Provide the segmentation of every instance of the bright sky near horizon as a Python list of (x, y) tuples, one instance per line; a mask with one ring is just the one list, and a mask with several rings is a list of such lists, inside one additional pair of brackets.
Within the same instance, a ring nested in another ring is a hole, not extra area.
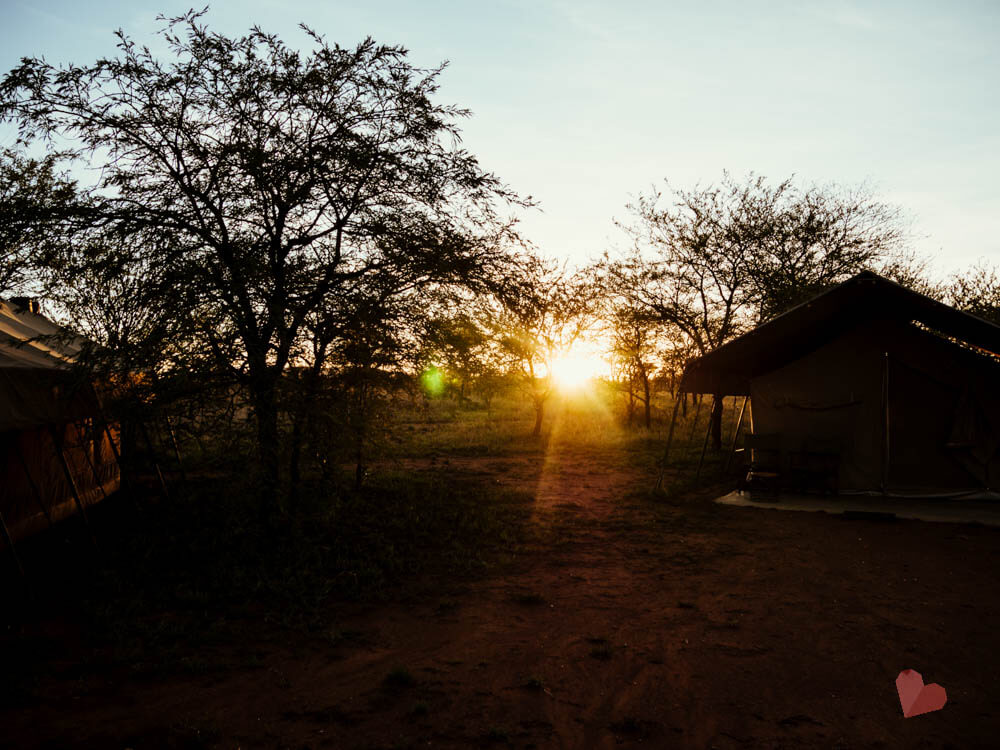
[[(883, 199), (900, 205), (913, 217), (914, 249), (935, 259), (935, 270), (944, 275), (983, 258), (1000, 265), (1000, 2), (780, 2), (636, 0), (495, 0), (489, 4), (442, 0), (347, 2), (340, 0), (216, 0), (205, 19), (212, 29), (234, 36), (257, 24), (292, 44), (307, 44), (297, 25), (301, 21), (346, 47), (367, 36), (408, 47), (413, 64), (429, 67), (448, 59), (438, 100), (472, 109), (473, 117), (462, 124), (464, 145), (520, 194), (536, 197), (542, 209), (522, 216), (523, 233), (548, 254), (581, 262), (625, 241), (612, 219), (626, 219), (629, 198), (661, 185), (664, 178), (680, 188), (712, 183), (726, 169), (740, 177), (752, 171), (777, 181), (794, 173), (805, 182), (856, 184), (868, 181)], [(175, 15), (198, 3), (161, 0), (157, 3), (0, 0), (0, 73), (6, 73), (23, 56), (43, 56), (51, 62), (89, 62), (114, 53), (116, 27), (155, 48), (156, 14)], [(3, 129), (0, 144), (9, 145), (14, 138)]]

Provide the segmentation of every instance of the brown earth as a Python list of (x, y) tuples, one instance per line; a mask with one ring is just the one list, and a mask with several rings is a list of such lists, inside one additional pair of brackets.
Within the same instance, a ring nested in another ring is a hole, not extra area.
[[(568, 453), (551, 462), (529, 457), (450, 460), (449, 471), (533, 490), (536, 533), (522, 555), (489, 577), (375, 606), (338, 607), (330, 621), (350, 636), (339, 641), (259, 639), (218, 647), (203, 658), (218, 663), (232, 655), (233, 668), (150, 679), (91, 676), (71, 659), (42, 680), (40, 705), (0, 710), (0, 745), (7, 747), (268, 748), (470, 747), (573, 748), (996, 747), (1000, 724), (996, 673), (1000, 663), (1000, 594), (996, 586), (1000, 530), (972, 525), (846, 520), (823, 514), (725, 507), (708, 502), (709, 492), (670, 505), (631, 494), (651, 479), (612, 460)], [(946, 687), (949, 702), (940, 712), (903, 719), (893, 680), (907, 667)]]

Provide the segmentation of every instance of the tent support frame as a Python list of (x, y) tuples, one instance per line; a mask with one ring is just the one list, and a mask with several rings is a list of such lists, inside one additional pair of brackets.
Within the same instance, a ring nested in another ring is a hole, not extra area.
[(91, 457), (86, 444), (88, 438), (82, 423), (76, 422), (77, 431), (82, 441), (84, 441), (83, 446), (85, 458), (89, 466), (94, 477), (95, 483), (101, 494), (104, 500), (107, 500), (108, 496), (104, 488), (102, 480), (96, 465)]
[(703, 441), (703, 444), (695, 477), (695, 481), (696, 485), (699, 480), (707, 450), (708, 445), (712, 430), (712, 424), (713, 420), (710, 417), (707, 423), (705, 437)]
[(655, 488), (658, 491), (663, 488), (664, 475), (667, 468), (679, 410), (682, 400), (686, 398), (686, 394), (679, 391), (675, 398), (664, 454), (660, 461), (660, 465), (659, 472)]
[(744, 398), (735, 427), (733, 432), (730, 450), (728, 454), (725, 466), (725, 472), (729, 471), (735, 451), (739, 433), (742, 425), (744, 416), (749, 398), (749, 394)]

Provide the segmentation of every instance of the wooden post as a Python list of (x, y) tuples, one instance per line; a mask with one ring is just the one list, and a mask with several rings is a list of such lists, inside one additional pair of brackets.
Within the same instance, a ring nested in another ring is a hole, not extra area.
[(668, 461), (674, 433), (674, 431), (679, 409), (683, 395), (679, 394), (675, 397), (675, 401), (666, 444), (664, 452), (660, 462), (660, 468), (658, 478), (655, 487), (656, 491), (662, 489), (663, 480)]
[(99, 548), (95, 537), (71, 469), (66, 458), (63, 446), (63, 441), (56, 426), (49, 424), (49, 431), (54, 443), (55, 453), (63, 469), (65, 477), (77, 507), (83, 519), (90, 536), (95, 549)]
[(746, 409), (749, 396), (745, 396), (743, 401), (732, 437), (731, 444), (731, 448), (726, 460), (725, 471), (728, 472), (734, 455), (739, 432), (742, 425), (744, 414)]
[(100, 492), (104, 500), (107, 500), (107, 494), (104, 489), (102, 480), (95, 464), (92, 460), (86, 445), (87, 437), (81, 424), (77, 421), (77, 432), (83, 442), (84, 454), (87, 462), (91, 469), (96, 485)]

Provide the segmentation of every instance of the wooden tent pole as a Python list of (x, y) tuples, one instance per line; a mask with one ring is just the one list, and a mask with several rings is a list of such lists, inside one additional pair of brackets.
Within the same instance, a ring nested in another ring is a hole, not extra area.
[(674, 406), (664, 453), (660, 461), (660, 468), (657, 481), (655, 487), (656, 491), (662, 489), (664, 476), (667, 466), (680, 404), (683, 394), (679, 393), (675, 398)]
[(116, 444), (108, 422), (102, 416), (103, 428), (109, 442), (113, 456), (118, 467), (120, 476), (127, 492), (132, 496), (131, 480), (128, 474), (125, 470), (122, 463), (120, 453)]
[(156, 459), (155, 453), (145, 421), (139, 420), (140, 429), (149, 452), (150, 458), (156, 471), (164, 496), (169, 499), (169, 493), (167, 485), (159, 464)]
[(98, 549), (97, 541), (92, 528), (70, 467), (66, 458), (62, 439), (59, 434), (55, 424), (49, 424), (49, 431), (54, 443), (55, 453), (63, 469), (64, 474), (77, 507), (82, 517), (90, 535), (94, 548)]
[(84, 431), (83, 426), (79, 423), (75, 423), (77, 426), (77, 432), (83, 442), (84, 455), (94, 477), (95, 483), (105, 501), (108, 497), (104, 489), (102, 480), (95, 464), (92, 460), (86, 445), (87, 436)]
[(695, 484), (700, 479), (700, 475), (707, 450), (707, 447), (711, 433), (712, 421), (710, 418), (708, 422), (702, 449), (695, 477)]
[[(121, 460), (121, 456), (110, 428), (110, 424), (106, 417), (100, 393), (94, 388), (94, 394), (98, 409), (98, 415), (101, 420), (103, 426), (103, 430), (107, 437), (116, 463), (118, 467), (121, 480), (130, 497), (135, 501), (132, 491), (131, 480), (125, 471)], [(119, 422), (119, 433), (121, 436), (122, 430), (121, 425)]]
[(727, 458), (724, 471), (728, 472), (730, 468), (733, 456), (734, 456), (739, 432), (742, 425), (744, 414), (746, 409), (749, 396), (745, 396), (739, 414), (732, 437), (731, 448)]

